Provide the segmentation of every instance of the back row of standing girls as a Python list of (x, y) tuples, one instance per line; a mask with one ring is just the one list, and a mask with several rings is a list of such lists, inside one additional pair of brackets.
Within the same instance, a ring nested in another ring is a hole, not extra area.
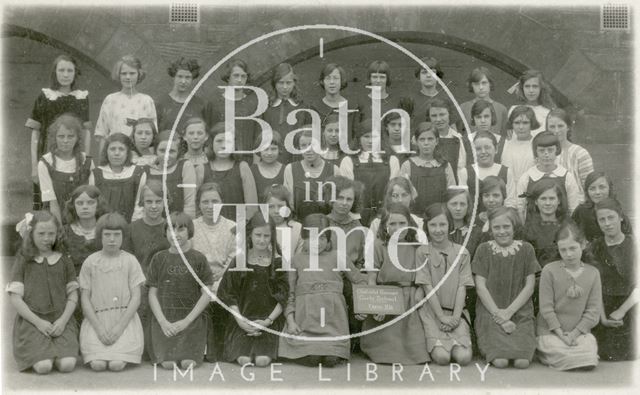
[[(367, 81), (380, 89), (382, 113), (395, 109), (406, 110), (411, 117), (411, 129), (402, 126), (398, 113), (391, 113), (383, 119), (383, 144), (386, 154), (368, 154), (371, 150), (370, 137), (371, 97), (369, 92), (349, 101), (340, 93), (347, 85), (347, 74), (343, 67), (332, 63), (323, 66), (318, 83), (325, 93), (322, 99), (305, 104), (297, 87), (297, 76), (289, 64), (281, 64), (275, 68), (271, 84), (273, 91), (268, 107), (262, 116), (281, 137), (281, 142), (291, 132), (309, 124), (310, 118), (307, 112), (298, 113), (294, 125), (286, 123), (286, 117), (292, 110), (308, 108), (318, 112), (323, 121), (322, 158), (339, 166), (341, 173), (369, 185), (362, 220), (368, 224), (381, 206), (385, 182), (398, 174), (398, 169), (411, 155), (403, 150), (402, 143), (412, 138), (410, 130), (418, 131), (420, 122), (427, 121), (437, 132), (441, 160), (422, 160), (414, 138), (412, 148), (417, 153), (402, 174), (412, 176), (415, 185), (434, 176), (432, 188), (419, 187), (419, 211), (444, 194), (443, 185), (454, 183), (470, 186), (473, 194), (476, 175), (481, 180), (490, 175), (499, 175), (508, 185), (510, 206), (515, 199), (512, 187), (533, 164), (530, 141), (545, 126), (552, 103), (549, 86), (538, 71), (525, 72), (518, 83), (517, 93), (524, 106), (512, 106), (509, 110), (489, 97), (494, 84), (490, 71), (482, 66), (471, 71), (467, 83), (475, 98), (460, 105), (472, 128), (465, 139), (462, 123), (453, 110), (451, 101), (437, 87), (437, 79), (444, 76), (439, 63), (433, 58), (424, 58), (431, 70), (416, 69), (415, 76), (420, 82), (420, 90), (406, 95), (391, 91), (391, 70), (385, 61), (373, 61), (367, 69)], [(173, 89), (156, 100), (136, 90), (145, 77), (140, 60), (126, 55), (115, 64), (113, 78), (121, 83), (121, 90), (106, 96), (94, 132), (101, 155), (107, 138), (113, 134), (122, 133), (132, 138), (135, 149), (134, 164), (153, 164), (158, 146), (156, 131), (170, 130), (200, 71), (196, 60), (180, 58), (170, 65), (167, 72), (173, 79)], [(90, 147), (87, 91), (76, 90), (77, 63), (63, 54), (55, 60), (51, 76), (51, 87), (43, 90), (26, 125), (32, 134), (32, 172), (35, 182), (39, 183), (39, 158), (48, 155), (42, 163), (61, 180), (78, 185), (87, 171), (71, 176), (73, 167), (92, 166), (80, 152)], [(258, 194), (262, 193), (264, 185), (281, 182), (287, 164), (298, 158), (285, 150), (281, 143), (277, 161), (268, 162), (245, 155), (237, 155), (237, 160), (224, 159), (205, 166), (210, 148), (180, 149), (182, 157), (189, 159), (198, 172), (197, 180), (202, 181), (207, 167), (217, 180), (228, 177), (243, 180), (242, 188), (232, 188), (233, 198), (227, 201), (254, 202), (250, 178), (254, 178)], [(579, 191), (587, 174), (594, 169), (587, 151), (569, 141), (572, 123), (564, 112), (559, 112), (548, 129), (557, 134), (563, 148), (559, 164), (571, 173)], [(197, 117), (204, 121), (206, 134), (223, 130), (225, 95), (216, 95), (211, 102), (196, 96), (191, 100), (178, 124), (178, 132), (183, 135), (189, 119)], [(54, 160), (51, 148), (55, 139), (47, 133), (54, 120), (63, 113), (74, 113), (81, 121), (81, 133), (76, 140), (82, 144), (74, 151), (75, 159), (67, 153), (61, 161)], [(236, 123), (235, 145), (237, 149), (247, 150), (255, 147), (260, 139), (258, 124), (250, 120), (241, 120)], [(290, 180), (295, 175), (295, 181), (319, 181), (336, 172), (317, 161), (311, 164), (292, 165)], [(348, 139), (355, 149), (362, 149), (359, 155), (348, 157), (338, 147), (337, 107), (346, 102), (349, 112), (347, 125)], [(230, 86), (246, 85), (251, 80), (247, 63), (233, 59), (227, 65), (221, 80)], [(478, 151), (478, 163), (473, 163), (472, 146), (478, 131), (490, 132), (495, 137), (493, 163), (489, 154)], [(252, 115), (258, 105), (256, 95), (251, 91), (238, 90), (234, 98), (238, 116)], [(143, 177), (140, 173), (112, 172), (107, 169), (101, 174), (108, 180)], [(571, 202), (579, 199), (569, 175), (566, 181)], [(50, 185), (46, 185), (45, 202), (53, 202)], [(250, 175), (242, 161), (255, 162)], [(549, 175), (563, 177), (564, 171), (560, 168)], [(40, 197), (36, 195), (34, 208), (39, 208)], [(447, 182), (441, 183), (443, 169)], [(538, 173), (529, 175), (535, 182)], [(124, 211), (128, 220), (130, 208)]]

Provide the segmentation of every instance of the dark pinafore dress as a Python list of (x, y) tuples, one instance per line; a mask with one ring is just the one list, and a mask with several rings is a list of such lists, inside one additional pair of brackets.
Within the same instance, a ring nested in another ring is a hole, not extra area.
[[(301, 222), (307, 215), (315, 213), (323, 213), (324, 209), (324, 202), (319, 200), (318, 182), (325, 182), (330, 177), (334, 175), (334, 167), (325, 161), (323, 169), (318, 178), (313, 178), (307, 177), (300, 161), (291, 164), (292, 174), (294, 185), (293, 195), (294, 207), (297, 219)], [(305, 201), (306, 191), (307, 187), (309, 190), (309, 195), (312, 201)]]
[[(222, 190), (222, 195), (221, 197), (224, 204), (244, 204), (245, 200), (242, 179), (240, 169), (240, 162), (235, 161), (231, 169), (220, 171), (211, 169), (212, 163), (211, 161), (204, 169), (204, 174), (203, 183), (212, 182), (219, 184)], [(228, 219), (235, 221), (236, 220), (235, 207), (231, 206), (224, 206), (221, 211), (221, 215)]]
[(145, 171), (144, 167), (135, 166), (134, 172), (131, 177), (124, 179), (105, 179), (103, 175), (102, 169), (96, 167), (93, 171), (94, 175), (95, 185), (101, 192), (111, 210), (122, 214), (127, 222), (130, 222), (136, 205), (136, 196), (139, 186), (141, 178)]
[(411, 206), (411, 212), (416, 215), (422, 216), (426, 208), (433, 203), (442, 202), (446, 202), (447, 182), (445, 170), (447, 165), (446, 161), (438, 167), (429, 167), (419, 166), (410, 160), (411, 172), (410, 180), (416, 189), (418, 195)]
[[(476, 188), (475, 187), (476, 173), (474, 168), (470, 165), (466, 166), (467, 176), (467, 184), (472, 201), (475, 199)], [(508, 167), (502, 165), (497, 176), (504, 181), (505, 185), (507, 184)], [(478, 206), (477, 213), (486, 211), (482, 202), (482, 197), (483, 196), (479, 195), (478, 200)], [(480, 184), (481, 186), (482, 181), (481, 179)]]
[(357, 157), (352, 157), (354, 179), (361, 182), (365, 185), (362, 198), (363, 206), (361, 212), (361, 221), (362, 225), (368, 227), (371, 221), (378, 214), (378, 210), (382, 209), (383, 205), (384, 195), (390, 175), (389, 157), (385, 155), (382, 162), (378, 163), (372, 162), (370, 157), (368, 163), (361, 163)]
[(458, 176), (457, 171), (460, 153), (461, 140), (456, 137), (447, 137), (445, 138), (439, 138), (438, 145), (443, 155), (447, 162), (451, 164), (456, 184), (458, 183)]
[[(166, 183), (163, 188), (167, 188), (168, 204), (170, 213), (175, 212), (180, 212), (184, 211), (184, 189), (178, 186), (178, 185), (183, 183), (183, 169), (186, 159), (180, 159), (177, 163), (174, 171), (166, 175)], [(147, 173), (147, 180), (155, 179), (162, 182), (163, 174), (155, 174)]]
[(64, 209), (66, 202), (70, 197), (74, 189), (81, 185), (87, 184), (91, 171), (91, 156), (86, 156), (78, 172), (70, 173), (61, 172), (57, 170), (46, 160), (40, 160), (45, 164), (52, 182), (56, 198), (61, 211)]
[(252, 164), (250, 167), (254, 178), (259, 201), (262, 201), (263, 195), (267, 188), (275, 184), (283, 185), (284, 181), (284, 171), (285, 165), (282, 165), (278, 173), (275, 177), (271, 178), (267, 178), (262, 175), (259, 169), (257, 164)]

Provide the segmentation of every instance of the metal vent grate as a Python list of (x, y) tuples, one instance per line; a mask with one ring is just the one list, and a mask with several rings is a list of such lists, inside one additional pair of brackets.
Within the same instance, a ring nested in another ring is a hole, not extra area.
[(616, 31), (623, 30), (630, 30), (630, 6), (626, 4), (606, 4), (602, 6), (601, 13), (601, 30), (612, 30)]
[(172, 3), (170, 7), (170, 23), (188, 24), (199, 23), (200, 18), (200, 14), (199, 5), (195, 3)]

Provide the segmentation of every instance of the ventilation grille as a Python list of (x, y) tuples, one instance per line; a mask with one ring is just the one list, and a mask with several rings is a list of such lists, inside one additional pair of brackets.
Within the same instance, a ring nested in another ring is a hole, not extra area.
[(170, 23), (185, 24), (195, 24), (199, 23), (200, 19), (200, 14), (199, 5), (195, 3), (172, 3), (170, 7)]
[(618, 31), (623, 31), (630, 30), (630, 6), (626, 4), (606, 4), (602, 6), (601, 13), (601, 30)]

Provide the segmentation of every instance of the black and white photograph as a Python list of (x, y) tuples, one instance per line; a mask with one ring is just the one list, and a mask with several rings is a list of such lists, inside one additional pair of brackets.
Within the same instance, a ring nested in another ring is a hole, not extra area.
[(172, 393), (188, 391), (230, 393), (351, 391), (355, 392), (633, 393), (638, 377), (638, 285), (635, 136), (636, 124), (636, 8), (631, 1), (343, 1), (93, 1), (9, 1), (0, 4), (1, 25), (2, 214), (0, 254), (3, 292), (0, 326), (0, 373), (3, 393), (50, 391), (62, 393)]

